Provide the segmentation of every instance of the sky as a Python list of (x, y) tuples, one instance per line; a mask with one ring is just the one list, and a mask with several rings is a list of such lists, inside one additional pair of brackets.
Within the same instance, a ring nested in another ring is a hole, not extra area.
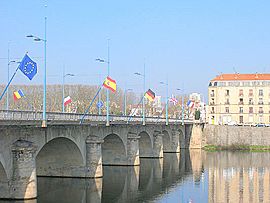
[[(38, 65), (38, 74), (31, 82), (24, 76), (18, 72), (12, 84), (42, 84), (44, 67), (44, 44), (24, 36), (31, 34), (44, 38), (45, 16), (47, 16), (47, 74), (48, 84), (61, 84), (63, 72), (75, 74), (75, 77), (66, 77), (66, 83), (94, 85), (99, 84), (106, 76), (107, 68), (106, 64), (97, 62), (96, 58), (108, 59), (108, 41), (110, 49), (110, 76), (116, 80), (118, 87), (130, 89), (137, 93), (143, 92), (143, 78), (133, 73), (136, 72), (143, 73), (144, 62), (146, 70), (146, 89), (150, 88), (158, 95), (166, 96), (166, 86), (159, 83), (168, 79), (169, 94), (176, 94), (196, 92), (200, 93), (207, 98), (207, 89), (209, 81), (220, 73), (253, 73), (257, 72), (261, 73), (270, 72), (269, 60), (270, 46), (270, 1), (262, 0), (228, 0), (224, 1), (208, 0), (201, 1), (197, 0), (116, 0), (112, 1), (106, 0), (56, 0), (0, 0), (0, 23), (1, 27), (0, 38), (0, 84), (7, 84), (7, 64), (8, 46), (10, 54), (10, 60), (21, 60), (26, 52)], [(10, 72), (14, 72), (17, 64), (10, 64)], [(176, 91), (178, 87), (182, 91)]]

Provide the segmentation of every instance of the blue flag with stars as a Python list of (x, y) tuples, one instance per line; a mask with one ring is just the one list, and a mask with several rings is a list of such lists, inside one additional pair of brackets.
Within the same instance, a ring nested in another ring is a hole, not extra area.
[(26, 53), (25, 55), (19, 66), (19, 68), (22, 72), (25, 75), (30, 79), (28, 80), (32, 80), (32, 78), (36, 75), (37, 71), (37, 66), (36, 62), (34, 62)]

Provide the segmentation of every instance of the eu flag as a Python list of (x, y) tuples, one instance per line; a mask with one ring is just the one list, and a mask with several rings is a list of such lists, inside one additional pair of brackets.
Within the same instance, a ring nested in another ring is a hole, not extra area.
[(28, 80), (32, 80), (32, 78), (36, 75), (37, 71), (37, 66), (36, 62), (35, 62), (32, 60), (31, 59), (26, 53), (25, 55), (19, 66), (19, 68), (22, 72), (24, 74), (30, 79)]

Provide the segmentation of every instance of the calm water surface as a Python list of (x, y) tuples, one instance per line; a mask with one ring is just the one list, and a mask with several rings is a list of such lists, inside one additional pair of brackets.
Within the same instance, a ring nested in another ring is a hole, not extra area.
[(244, 203), (249, 202), (265, 202), (270, 203), (270, 153), (230, 152), (206, 152), (199, 150), (187, 150), (177, 154), (164, 154), (164, 159), (141, 159), (141, 165), (137, 167), (126, 167), (108, 166), (104, 167), (104, 178), (92, 179), (52, 178), (38, 178), (38, 200), (26, 201), (28, 203), (95, 203), (108, 203), (117, 202), (121, 203), (134, 202), (140, 202), (201, 203), (207, 203), (240, 202)]

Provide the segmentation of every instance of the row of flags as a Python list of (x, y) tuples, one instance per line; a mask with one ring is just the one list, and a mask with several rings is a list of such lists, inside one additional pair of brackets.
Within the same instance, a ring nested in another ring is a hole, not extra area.
[[(25, 76), (30, 80), (34, 79), (33, 78), (37, 73), (37, 65), (26, 53), (20, 64), (18, 68), (19, 69), (20, 69)], [(108, 75), (102, 85), (102, 86), (112, 91), (112, 92), (116, 92), (116, 81), (111, 78)], [(149, 89), (144, 93), (144, 97), (150, 101), (154, 101), (155, 97), (155, 93), (150, 89)], [(17, 91), (16, 90), (13, 94), (15, 102), (25, 96), (22, 90), (21, 89)], [(64, 106), (65, 106), (72, 102), (72, 101), (69, 95), (68, 97), (64, 98)], [(173, 96), (169, 98), (169, 102), (173, 103), (173, 105), (176, 105), (178, 101), (175, 97), (173, 97)], [(194, 103), (193, 101), (189, 100), (187, 104), (187, 105), (189, 108), (193, 108), (194, 107)]]

